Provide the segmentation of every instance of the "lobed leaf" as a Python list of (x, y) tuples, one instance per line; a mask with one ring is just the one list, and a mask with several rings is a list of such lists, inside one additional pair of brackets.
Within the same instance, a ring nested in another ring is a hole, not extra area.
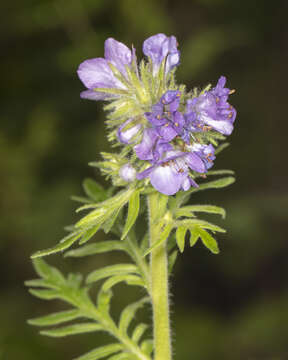
[(98, 348), (89, 352), (82, 356), (76, 358), (73, 360), (96, 360), (101, 359), (108, 356), (121, 351), (124, 350), (122, 345), (116, 343), (114, 344), (106, 345)]
[(70, 321), (78, 318), (82, 316), (82, 314), (78, 311), (80, 310), (73, 310), (63, 311), (40, 317), (28, 320), (29, 325), (42, 326), (57, 325), (61, 323)]
[(188, 229), (187, 227), (183, 226), (179, 226), (176, 231), (176, 241), (179, 249), (181, 253), (184, 251), (185, 243), (185, 236)]
[(136, 189), (129, 200), (128, 211), (126, 222), (123, 231), (121, 238), (122, 241), (127, 235), (137, 219), (139, 211), (140, 203), (140, 192)]
[(125, 243), (117, 240), (112, 240), (108, 241), (105, 241), (87, 245), (83, 246), (78, 249), (74, 249), (69, 251), (65, 253), (65, 257), (80, 257), (103, 253), (111, 251), (127, 251), (127, 248)]
[(41, 250), (35, 253), (30, 257), (33, 259), (45, 256), (62, 251), (68, 248), (74, 243), (78, 240), (82, 233), (79, 231), (77, 232), (75, 232), (65, 237), (54, 247), (43, 250)]
[(176, 217), (178, 213), (179, 210), (180, 212), (184, 210), (186, 213), (186, 211), (191, 213), (196, 212), (213, 213), (221, 215), (224, 219), (226, 214), (225, 209), (222, 208), (217, 206), (211, 205), (189, 205), (191, 206), (186, 206), (176, 210)]
[(138, 325), (137, 325), (133, 332), (132, 337), (132, 341), (135, 341), (133, 342), (138, 343), (145, 332), (148, 328), (149, 326), (147, 324), (141, 323)]
[(140, 277), (135, 275), (126, 274), (124, 275), (116, 275), (111, 277), (107, 280), (105, 282), (103, 285), (103, 291), (107, 291), (111, 289), (114, 286), (121, 282), (125, 282), (129, 285), (131, 285), (145, 287), (145, 283), (144, 282)]
[(102, 201), (105, 200), (106, 196), (106, 192), (103, 187), (94, 180), (89, 178), (86, 178), (83, 182), (83, 188), (85, 193), (88, 197), (96, 202)]
[(219, 250), (217, 242), (212, 236), (211, 234), (210, 234), (206, 231), (200, 228), (198, 230), (199, 236), (200, 236), (203, 243), (212, 253), (217, 254), (219, 253)]
[(89, 274), (86, 280), (87, 283), (90, 283), (95, 282), (108, 277), (116, 275), (124, 275), (134, 273), (134, 274), (138, 274), (139, 272), (138, 267), (133, 264), (116, 264), (118, 265), (113, 265), (98, 269), (94, 271)]
[(97, 331), (101, 331), (105, 330), (102, 325), (95, 323), (87, 322), (89, 323), (80, 323), (62, 327), (49, 330), (44, 330), (39, 333), (42, 335), (44, 335), (52, 337), (61, 337), (80, 334), (83, 333), (93, 332)]
[(122, 311), (119, 322), (119, 331), (124, 337), (127, 333), (128, 328), (136, 313), (143, 305), (149, 301), (149, 297), (146, 297), (134, 303), (129, 305)]

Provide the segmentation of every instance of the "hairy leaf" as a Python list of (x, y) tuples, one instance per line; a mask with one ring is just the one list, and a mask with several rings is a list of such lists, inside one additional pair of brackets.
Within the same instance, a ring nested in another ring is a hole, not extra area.
[(81, 235), (81, 232), (75, 232), (71, 234), (70, 234), (64, 238), (54, 247), (43, 250), (41, 250), (35, 253), (31, 256), (32, 259), (36, 258), (41, 257), (62, 251), (68, 248), (74, 243), (78, 240)]
[(144, 282), (140, 277), (135, 275), (126, 274), (124, 275), (119, 275), (111, 276), (108, 280), (107, 279), (103, 285), (103, 290), (106, 291), (107, 291), (117, 284), (121, 282), (125, 282), (129, 285), (140, 286), (145, 287), (145, 283)]
[(129, 200), (128, 212), (126, 221), (121, 238), (122, 241), (127, 235), (134, 224), (138, 216), (140, 203), (140, 192), (135, 190)]
[(179, 226), (176, 231), (176, 241), (179, 249), (181, 253), (184, 251), (185, 243), (185, 236), (187, 231), (187, 227), (183, 226)]
[(61, 323), (70, 321), (78, 318), (82, 316), (82, 314), (76, 309), (73, 310), (63, 311), (45, 316), (40, 317), (28, 320), (28, 323), (32, 325), (38, 326), (42, 326), (57, 325)]
[(196, 212), (212, 213), (219, 214), (224, 218), (226, 213), (224, 209), (220, 207), (211, 205), (193, 205), (189, 206), (186, 206), (181, 208), (176, 211), (176, 215), (177, 215), (179, 210), (180, 212), (184, 210), (191, 213)]
[(52, 337), (61, 337), (78, 334), (105, 330), (102, 325), (95, 323), (88, 322), (86, 323), (81, 323), (57, 328), (48, 330), (44, 330), (40, 332), (40, 334)]
[(146, 297), (134, 303), (129, 305), (122, 311), (119, 322), (119, 331), (124, 337), (127, 333), (128, 328), (136, 313), (143, 305), (149, 301), (149, 297)]
[(101, 359), (108, 356), (113, 354), (114, 353), (119, 352), (123, 350), (123, 346), (117, 343), (114, 344), (106, 345), (98, 348), (89, 352), (82, 356), (78, 357), (75, 359), (73, 360), (96, 360)]
[(160, 232), (158, 240), (148, 249), (145, 251), (143, 256), (147, 256), (151, 251), (166, 241), (170, 234), (173, 228), (173, 223), (171, 222), (169, 222), (164, 225), (164, 228), (160, 229), (161, 232)]
[(87, 256), (118, 250), (127, 251), (126, 244), (120, 241), (116, 240), (111, 240), (109, 241), (105, 241), (87, 245), (83, 246), (78, 249), (71, 250), (65, 253), (65, 257), (80, 257)]
[(199, 234), (203, 243), (212, 253), (217, 254), (219, 253), (219, 250), (217, 242), (208, 232), (204, 230), (199, 228)]
[(138, 267), (133, 264), (116, 264), (118, 265), (113, 265), (98, 269), (89, 274), (86, 281), (88, 283), (96, 282), (96, 281), (112, 276), (117, 275), (132, 274), (130, 273), (138, 274), (139, 272)]
[(132, 341), (135, 341), (133, 342), (138, 343), (145, 332), (148, 328), (148, 325), (143, 323), (139, 323), (141, 324), (137, 325), (133, 332), (132, 337)]

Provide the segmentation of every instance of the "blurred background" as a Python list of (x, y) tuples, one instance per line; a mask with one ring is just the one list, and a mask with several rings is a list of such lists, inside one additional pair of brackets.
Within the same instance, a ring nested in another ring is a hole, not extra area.
[[(75, 205), (69, 195), (82, 195), (81, 182), (87, 176), (105, 184), (102, 177), (86, 164), (99, 158), (99, 152), (110, 150), (105, 138), (104, 115), (100, 103), (81, 100), (78, 95), (84, 88), (76, 76), (77, 65), (87, 58), (103, 56), (103, 41), (111, 36), (129, 45), (134, 44), (140, 58), (143, 39), (159, 32), (176, 35), (181, 49), (181, 65), (178, 70), (178, 81), (186, 83), (190, 87), (215, 83), (220, 75), (227, 75), (229, 87), (238, 90), (230, 100), (238, 111), (235, 130), (230, 139), (231, 146), (217, 158), (215, 169), (230, 168), (236, 171), (237, 181), (231, 188), (201, 193), (190, 200), (196, 203), (210, 203), (225, 207), (228, 214), (223, 224), (229, 232), (218, 237), (221, 253), (215, 257), (200, 244), (186, 251), (177, 262), (171, 284), (171, 298), (175, 360), (288, 360), (288, 244), (286, 232), (288, 213), (287, 167), (285, 154), (288, 129), (287, 112), (287, 74), (288, 52), (287, 1), (177, 0), (19, 0), (1, 3), (0, 43), (1, 47), (0, 200), (0, 277), (0, 360), (69, 359), (84, 353), (106, 339), (101, 334), (85, 335), (61, 339), (51, 339), (38, 335), (37, 329), (26, 324), (26, 320), (53, 311), (59, 305), (33, 298), (24, 287), (23, 281), (35, 277), (29, 257), (32, 252), (54, 245), (64, 235), (63, 226), (75, 222)], [(85, 272), (92, 267), (117, 261), (119, 254), (85, 260), (69, 260), (57, 255), (47, 259), (65, 271)], [(137, 290), (119, 287), (114, 303), (116, 309), (124, 305), (129, 297), (137, 294)]]

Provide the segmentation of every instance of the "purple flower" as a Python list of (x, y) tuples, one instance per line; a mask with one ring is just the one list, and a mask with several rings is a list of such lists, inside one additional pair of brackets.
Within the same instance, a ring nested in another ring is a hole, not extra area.
[(125, 67), (126, 65), (130, 66), (132, 61), (132, 52), (127, 46), (120, 42), (119, 42), (112, 38), (108, 38), (105, 42), (105, 58), (95, 58), (84, 61), (80, 65), (77, 72), (80, 79), (88, 89), (88, 90), (81, 92), (80, 97), (93, 100), (101, 100), (109, 98), (111, 95), (101, 92), (97, 92), (97, 88), (107, 88), (126, 89), (125, 85), (115, 77), (108, 63), (112, 64), (123, 74), (121, 75), (126, 76), (126, 72)]
[(212, 144), (207, 145), (196, 143), (194, 143), (194, 144), (188, 147), (192, 151), (200, 157), (204, 163), (207, 170), (213, 166), (213, 161), (216, 158), (214, 154), (215, 152), (215, 150)]
[(131, 182), (135, 180), (136, 178), (136, 171), (134, 167), (131, 164), (127, 163), (121, 167), (119, 171), (119, 175), (123, 180), (127, 182)]
[(134, 150), (137, 156), (141, 160), (148, 160), (153, 163), (161, 158), (164, 153), (172, 149), (172, 145), (167, 142), (162, 140), (159, 136), (157, 132), (154, 128), (146, 128), (143, 132), (143, 136), (141, 142), (135, 146), (134, 145)]
[(157, 73), (163, 60), (166, 59), (165, 72), (167, 73), (173, 69), (173, 68), (179, 64), (180, 60), (180, 53), (177, 47), (177, 39), (173, 36), (168, 37), (164, 34), (160, 33), (150, 37), (144, 41), (143, 46), (143, 52), (146, 56), (151, 58), (153, 66), (153, 76)]
[(233, 130), (233, 126), (236, 116), (236, 110), (227, 102), (229, 94), (231, 94), (233, 90), (224, 87), (227, 79), (221, 75), (215, 88), (197, 97), (187, 101), (187, 107), (185, 116), (187, 129), (193, 132), (208, 130), (212, 128), (217, 131), (225, 135), (230, 135)]
[(141, 173), (137, 174), (137, 179), (140, 180), (149, 176), (152, 186), (158, 191), (167, 195), (172, 195), (176, 193), (181, 189), (187, 191), (192, 186), (196, 187), (198, 186), (189, 174), (189, 169), (202, 173), (206, 172), (206, 168), (204, 163), (200, 157), (194, 152), (184, 152), (173, 150), (166, 153), (166, 158), (148, 168)]
[(155, 128), (158, 134), (164, 141), (168, 142), (174, 139), (176, 136), (181, 134), (185, 123), (184, 115), (177, 110), (179, 106), (181, 93), (176, 90), (170, 90), (163, 95), (158, 103), (152, 106), (152, 111), (145, 114), (146, 117), (149, 121)]
[(133, 119), (128, 119), (127, 121), (118, 128), (117, 135), (119, 141), (125, 144), (132, 144), (135, 140), (136, 142), (136, 136), (139, 132), (142, 126), (141, 124), (135, 124), (133, 121)]

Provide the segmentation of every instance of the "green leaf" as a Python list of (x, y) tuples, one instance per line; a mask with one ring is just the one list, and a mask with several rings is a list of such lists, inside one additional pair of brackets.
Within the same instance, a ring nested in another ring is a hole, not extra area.
[(100, 312), (104, 313), (109, 314), (110, 306), (110, 302), (113, 295), (112, 291), (111, 290), (105, 291), (103, 289), (103, 285), (101, 289), (98, 293), (97, 300), (97, 306)]
[(70, 310), (66, 311), (63, 311), (45, 316), (40, 317), (28, 320), (28, 324), (38, 326), (43, 326), (56, 325), (61, 323), (70, 321), (78, 318), (82, 316), (82, 314), (78, 311), (80, 310)]
[(140, 347), (143, 352), (148, 355), (150, 355), (154, 349), (153, 342), (153, 340), (147, 339), (149, 340), (145, 340), (142, 342)]
[(65, 253), (65, 257), (80, 257), (103, 253), (111, 251), (127, 251), (126, 244), (123, 242), (116, 240), (112, 240), (110, 241), (105, 241), (91, 244), (83, 246), (77, 249), (71, 250)]
[(92, 283), (111, 276), (118, 275), (122, 275), (134, 273), (134, 274), (138, 274), (139, 272), (138, 267), (133, 264), (116, 264), (118, 265), (113, 265), (98, 269), (89, 274), (86, 280), (87, 283)]
[(198, 232), (204, 245), (209, 249), (212, 253), (217, 254), (219, 253), (219, 250), (217, 242), (209, 233), (204, 230), (199, 228)]
[(129, 305), (122, 311), (119, 322), (119, 329), (120, 333), (124, 336), (127, 335), (128, 328), (136, 313), (143, 305), (149, 301), (149, 297), (146, 297), (134, 303)]
[(145, 251), (143, 256), (145, 257), (146, 256), (154, 249), (160, 245), (165, 241), (166, 241), (170, 234), (174, 226), (172, 222), (169, 222), (164, 225), (164, 229), (160, 232), (158, 240), (148, 249)]
[(200, 236), (199, 231), (200, 227), (199, 226), (196, 226), (189, 228), (190, 234), (190, 247), (193, 247), (196, 243)]
[(122, 208), (123, 207), (119, 207), (110, 215), (103, 225), (103, 229), (106, 234), (109, 233), (115, 222), (118, 217), (120, 212)]
[(96, 225), (91, 227), (91, 228), (84, 232), (79, 242), (79, 245), (85, 244), (87, 242), (95, 235), (101, 226), (102, 224), (100, 223)]
[(140, 192), (136, 190), (135, 190), (129, 200), (128, 213), (126, 221), (121, 238), (122, 241), (127, 235), (134, 224), (138, 216), (140, 203)]
[(211, 175), (233, 175), (236, 173), (232, 170), (224, 169), (220, 170), (211, 170), (206, 173), (206, 175), (210, 176)]
[[(200, 212), (211, 213), (220, 214), (224, 219), (226, 214), (225, 209), (222, 208), (217, 206), (209, 205), (193, 205), (189, 206), (186, 206), (179, 209), (180, 211), (183, 210), (187, 211), (188, 212)], [(176, 212), (177, 214), (177, 211)]]
[(122, 352), (122, 353), (117, 354), (112, 356), (113, 357), (109, 357), (108, 360), (138, 360), (135, 356), (135, 355), (130, 354)]
[(89, 322), (87, 323), (81, 323), (57, 328), (49, 330), (44, 330), (40, 332), (40, 334), (52, 337), (61, 337), (78, 334), (105, 330), (102, 325), (94, 323)]
[(230, 144), (227, 142), (225, 143), (224, 143), (217, 147), (217, 149), (215, 151), (215, 155), (219, 154), (221, 152), (228, 147), (229, 147)]
[(137, 325), (133, 332), (132, 337), (132, 341), (135, 341), (133, 342), (138, 343), (141, 338), (145, 332), (148, 328), (149, 326), (147, 324), (141, 323), (138, 325)]
[(93, 179), (87, 178), (83, 181), (83, 187), (85, 192), (87, 196), (96, 202), (105, 200), (106, 196), (106, 193), (103, 187), (95, 181)]
[(210, 189), (214, 188), (216, 189), (225, 187), (235, 182), (235, 178), (233, 177), (226, 177), (219, 179), (201, 184), (200, 184), (198, 188), (194, 188), (190, 190), (187, 191), (190, 193), (191, 193), (206, 189)]
[(186, 220), (181, 220), (176, 222), (176, 225), (181, 226), (181, 225), (184, 226), (188, 227), (192, 226), (198, 226), (202, 228), (208, 229), (212, 231), (225, 233), (226, 231), (226, 230), (218, 226), (207, 221), (202, 220), (198, 219), (184, 219)]
[(183, 226), (179, 226), (176, 231), (176, 241), (179, 249), (181, 253), (184, 251), (185, 243), (185, 236), (187, 231), (187, 227)]
[(50, 290), (43, 290), (29, 289), (29, 291), (32, 295), (41, 299), (47, 300), (51, 300), (60, 298), (58, 291), (49, 289)]
[(73, 360), (97, 360), (106, 357), (115, 353), (123, 350), (123, 346), (117, 343), (114, 344), (106, 345), (98, 348), (89, 352), (82, 356), (78, 357), (75, 359)]
[(64, 238), (54, 247), (43, 250), (41, 250), (35, 253), (30, 257), (33, 259), (45, 256), (62, 251), (68, 248), (74, 243), (78, 240), (82, 233), (80, 232), (77, 232), (70, 234)]
[(145, 287), (145, 283), (144, 282), (139, 276), (126, 274), (127, 275), (118, 275), (112, 276), (107, 280), (105, 282), (102, 287), (104, 291), (108, 291), (109, 290), (114, 286), (121, 282), (125, 282), (129, 285)]

